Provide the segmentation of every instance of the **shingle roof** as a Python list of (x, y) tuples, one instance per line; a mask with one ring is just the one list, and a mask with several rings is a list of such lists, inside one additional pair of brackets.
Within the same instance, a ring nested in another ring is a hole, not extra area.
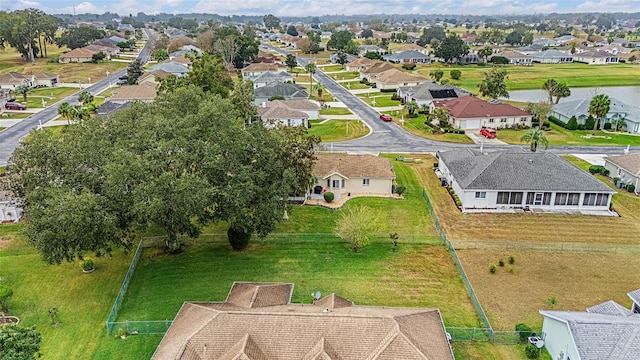
[(149, 71), (152, 72), (158, 70), (162, 70), (169, 73), (176, 74), (185, 74), (190, 71), (189, 70), (188, 66), (185, 65), (177, 62), (169, 61), (171, 62), (165, 63), (160, 63), (153, 66), (149, 68)]
[(422, 82), (429, 82), (432, 81), (423, 76), (419, 75), (413, 75), (397, 69), (393, 68), (377, 74), (375, 77), (375, 80), (385, 83), (399, 83)]
[(256, 98), (270, 98), (274, 96), (282, 96), (286, 99), (296, 98), (299, 99), (307, 99), (309, 96), (306, 89), (303, 86), (295, 84), (290, 84), (274, 82), (258, 88), (254, 90), (254, 94)]
[(37, 79), (49, 79), (58, 78), (58, 75), (53, 73), (44, 72), (42, 73), (38, 73), (33, 75), (34, 78)]
[(13, 84), (18, 85), (24, 83), (29, 80), (25, 77), (25, 75), (15, 72), (8, 72), (8, 73), (0, 75), (0, 84)]
[(156, 88), (156, 84), (147, 82), (140, 85), (128, 85), (122, 86), (118, 89), (113, 92), (113, 94), (109, 100), (111, 101), (134, 100), (154, 100), (157, 96)]
[(348, 63), (348, 66), (371, 66), (381, 62), (366, 58), (367, 57), (362, 57), (354, 60)]
[(462, 189), (473, 190), (540, 191), (578, 191), (608, 193), (614, 193), (613, 190), (594, 177), (567, 161), (549, 152), (501, 151), (489, 153), (483, 153), (468, 149), (439, 152), (440, 158)]
[(420, 46), (416, 44), (406, 44), (392, 50), (395, 53), (400, 53), (406, 51), (412, 50), (416, 50), (421, 52), (425, 51), (425, 48)]
[(572, 58), (573, 56), (554, 49), (550, 49), (548, 50), (542, 51), (538, 53), (531, 54), (530, 56), (535, 59), (544, 59), (565, 58)]
[(614, 301), (610, 300), (609, 301), (596, 305), (586, 309), (587, 313), (596, 313), (608, 315), (625, 316), (631, 315), (633, 312)]
[(257, 110), (258, 115), (264, 120), (271, 119), (308, 119), (309, 117), (306, 113), (290, 108), (286, 106), (270, 106), (268, 107), (259, 107)]
[[(610, 162), (636, 175), (636, 176), (640, 176), (640, 153), (633, 154), (623, 155), (617, 155), (609, 156), (604, 160)], [(639, 297), (640, 300), (640, 294)]]
[(495, 56), (500, 56), (504, 57), (508, 59), (528, 59), (531, 57), (530, 56), (514, 51), (506, 51), (495, 54), (492, 55)]
[(226, 300), (226, 303), (239, 307), (250, 308), (255, 308), (280, 305), (285, 305), (289, 304), (293, 289), (294, 284), (290, 283), (267, 283), (245, 282), (234, 282)]
[(417, 101), (429, 101), (437, 99), (439, 100), (456, 98), (471, 95), (471, 93), (458, 87), (448, 84), (442, 85), (432, 82), (428, 82), (417, 85), (408, 87), (400, 87), (399, 90), (409, 95)]
[(350, 306), (328, 307), (316, 305), (327, 301), (323, 298), (312, 304), (288, 304), (254, 308), (238, 307), (228, 303), (185, 303), (154, 354), (153, 359), (215, 359), (274, 360), (302, 359), (309, 360), (351, 359), (410, 360), (453, 359), (453, 355), (445, 334), (441, 316), (437, 309)]
[(249, 76), (245, 78), (255, 83), (258, 82), (262, 83), (279, 82), (284, 83), (288, 81), (292, 81), (293, 79), (292, 75), (286, 72), (282, 71), (277, 73), (269, 72), (262, 72), (255, 76)]
[(466, 96), (455, 99), (436, 101), (433, 102), (434, 106), (439, 107), (445, 107), (449, 109), (451, 117), (460, 118), (479, 118), (502, 117), (518, 117), (531, 116), (530, 114), (522, 110), (511, 105), (498, 102), (488, 102), (477, 98), (473, 96)]
[(110, 101), (106, 101), (101, 105), (97, 112), (97, 115), (102, 116), (111, 114), (113, 112), (130, 106), (132, 104), (128, 101), (127, 101), (123, 103), (117, 103)]
[(320, 106), (315, 102), (307, 100), (275, 100), (268, 103), (267, 106), (275, 106), (273, 105), (282, 106), (286, 106), (293, 109), (303, 111), (314, 111), (320, 110)]
[(278, 72), (285, 69), (285, 66), (280, 64), (270, 63), (252, 63), (242, 69), (242, 72), (260, 71), (264, 72), (265, 71)]
[(375, 74), (383, 72), (387, 70), (394, 69), (398, 70), (392, 65), (388, 63), (384, 62), (379, 62), (375, 64), (366, 69), (362, 70), (361, 69), (361, 73), (366, 74)]
[(392, 60), (396, 60), (398, 61), (406, 59), (410, 59), (429, 60), (430, 58), (429, 56), (415, 50), (408, 50), (406, 51), (401, 52), (385, 55), (384, 54), (383, 58), (388, 61)]
[(95, 54), (99, 52), (99, 51), (90, 50), (86, 48), (76, 48), (60, 56), (60, 58), (90, 58)]
[[(576, 100), (563, 101), (553, 106), (553, 111), (568, 118), (575, 115), (576, 117), (581, 116), (589, 116), (589, 109), (591, 98), (585, 98)], [(626, 103), (616, 98), (610, 97), (611, 102), (609, 112), (608, 114), (624, 114), (624, 119), (633, 122), (640, 122), (640, 108)]]
[(316, 177), (322, 179), (332, 174), (337, 173), (348, 178), (357, 177), (396, 178), (389, 158), (383, 158), (367, 154), (358, 155), (336, 154), (317, 154), (313, 172)]
[(627, 294), (628, 296), (635, 304), (640, 305), (640, 289), (637, 289), (637, 290), (630, 292)]

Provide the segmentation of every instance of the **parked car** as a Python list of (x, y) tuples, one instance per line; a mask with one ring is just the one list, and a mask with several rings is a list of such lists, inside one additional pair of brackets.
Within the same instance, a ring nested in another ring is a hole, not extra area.
[(487, 138), (496, 138), (496, 132), (494, 129), (490, 128), (483, 128), (480, 130), (480, 134)]
[(5, 105), (5, 109), (12, 110), (26, 110), (27, 108), (26, 106), (20, 103), (16, 102), (7, 102)]
[(126, 85), (128, 84), (128, 81), (126, 80), (118, 80), (116, 83), (116, 85), (121, 85), (119, 86)]
[(380, 117), (380, 119), (386, 122), (388, 122), (392, 121), (392, 117), (389, 115), (385, 114), (381, 114)]

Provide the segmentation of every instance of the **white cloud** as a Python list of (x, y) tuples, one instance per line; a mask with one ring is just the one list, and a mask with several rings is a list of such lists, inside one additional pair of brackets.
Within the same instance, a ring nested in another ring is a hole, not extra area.
[(154, 5), (161, 8), (164, 7), (175, 7), (181, 4), (185, 0), (155, 0)]
[(101, 13), (105, 12), (104, 8), (97, 6), (90, 2), (83, 2), (73, 6), (67, 6), (63, 8), (59, 8), (54, 10), (55, 13), (81, 14), (88, 13)]
[(576, 10), (582, 12), (600, 12), (604, 11), (609, 12), (637, 12), (640, 7), (640, 0), (602, 0), (600, 1), (586, 1), (576, 6)]
[(16, 0), (18, 1), (10, 0), (0, 0), (0, 10), (16, 10), (30, 8), (42, 8), (42, 6), (39, 2), (27, 0)]

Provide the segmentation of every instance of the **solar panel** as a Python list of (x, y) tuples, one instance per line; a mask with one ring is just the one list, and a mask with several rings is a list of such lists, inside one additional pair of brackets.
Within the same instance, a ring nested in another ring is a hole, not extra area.
[(428, 90), (431, 95), (433, 99), (453, 98), (457, 98), (457, 96), (456, 92), (452, 89), (444, 89), (440, 90)]

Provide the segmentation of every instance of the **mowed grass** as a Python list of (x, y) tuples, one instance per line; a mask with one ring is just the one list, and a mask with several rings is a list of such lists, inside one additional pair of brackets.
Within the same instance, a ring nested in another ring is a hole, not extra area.
[(330, 108), (324, 108), (320, 110), (320, 115), (350, 115), (354, 114), (347, 108), (339, 107), (334, 107)]
[[(564, 82), (570, 87), (632, 86), (640, 86), (640, 66), (632, 64), (618, 64), (602, 66), (596, 66), (578, 63), (564, 64), (536, 64), (532, 66), (521, 66), (509, 65), (505, 66), (508, 72), (508, 78), (506, 82), (508, 90), (539, 89), (547, 79), (554, 79), (559, 82)], [(444, 66), (440, 64), (419, 66), (418, 73), (428, 77), (430, 72), (437, 68), (444, 71), (444, 79), (448, 80), (450, 84), (460, 86), (476, 94), (478, 93), (478, 86), (484, 78), (484, 74), (489, 70), (489, 66), (484, 67), (475, 65), (457, 66)], [(460, 70), (462, 74), (460, 80), (454, 80), (450, 78), (450, 70)]]
[(347, 81), (345, 82), (339, 82), (338, 84), (346, 89), (351, 90), (367, 89), (372, 88), (369, 86), (364, 84), (359, 82), (360, 81)]
[(415, 135), (428, 139), (445, 142), (468, 144), (472, 144), (473, 142), (469, 137), (464, 134), (442, 133), (432, 133), (431, 128), (424, 125), (425, 119), (425, 115), (419, 115), (414, 118), (409, 118), (405, 117), (404, 125), (402, 125), (399, 117), (394, 117), (393, 121), (404, 128), (407, 131)]
[(59, 87), (57, 88), (46, 88), (42, 89), (34, 90), (28, 93), (28, 98), (26, 104), (28, 108), (42, 108), (42, 100), (44, 99), (46, 101), (47, 107), (81, 90), (77, 88)]
[(319, 136), (322, 142), (326, 143), (329, 142), (337, 142), (351, 140), (367, 135), (370, 131), (368, 127), (361, 122), (356, 120), (337, 120), (332, 120), (323, 121), (315, 120), (311, 120), (310, 123), (312, 126), (308, 131), (309, 135)]
[(626, 192), (621, 192), (613, 197), (612, 206), (622, 217), (555, 214), (522, 213), (506, 214), (462, 214), (456, 207), (446, 189), (442, 187), (432, 168), (433, 159), (422, 164), (412, 164), (418, 173), (433, 203), (440, 222), (452, 242), (456, 243), (481, 240), (524, 242), (549, 242), (640, 245), (640, 199)]
[[(617, 145), (624, 146), (628, 145), (635, 146), (640, 146), (640, 136), (621, 133), (608, 133), (598, 130), (595, 137), (591, 137), (592, 130), (567, 130), (553, 123), (549, 123), (551, 126), (551, 131), (544, 131), (550, 145), (564, 145), (597, 146), (613, 146)], [(497, 136), (500, 140), (512, 144), (524, 144), (519, 140), (528, 130), (498, 130)]]
[[(521, 360), (526, 359), (525, 352), (525, 344), (513, 345), (497, 345), (486, 342), (452, 342), (452, 346), (455, 358), (461, 360), (477, 359), (478, 360)], [(553, 360), (544, 348), (543, 349), (538, 360)]]
[[(358, 94), (357, 96), (366, 103), (371, 106), (380, 107), (398, 106), (401, 105), (400, 101), (391, 99), (392, 95), (383, 94), (375, 96), (367, 96), (367, 94)], [(375, 100), (375, 105), (373, 104)]]
[[(105, 321), (129, 264), (131, 257), (117, 250), (112, 258), (94, 258), (97, 270), (90, 274), (83, 274), (77, 263), (64, 263), (60, 265), (48, 265), (42, 261), (40, 255), (27, 244), (21, 233), (22, 225), (4, 224), (0, 226), (0, 237), (6, 240), (0, 241), (0, 275), (5, 283), (13, 289), (14, 294), (10, 304), (10, 315), (18, 316), (21, 320), (21, 325), (29, 326), (34, 325), (42, 335), (42, 344), (41, 351), (45, 359), (79, 359), (90, 358), (106, 334)], [(47, 311), (54, 307), (58, 307), (60, 326), (53, 327)]]

